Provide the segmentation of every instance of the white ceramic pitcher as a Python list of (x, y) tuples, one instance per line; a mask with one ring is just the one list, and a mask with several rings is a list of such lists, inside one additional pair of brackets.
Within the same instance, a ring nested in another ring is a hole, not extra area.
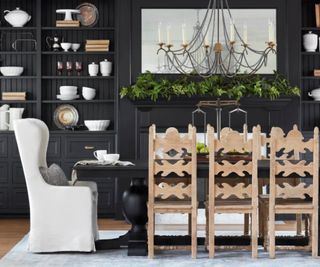
[(1, 131), (8, 130), (9, 116), (8, 111), (10, 107), (9, 105), (4, 105), (0, 107), (0, 129)]
[(13, 130), (13, 121), (19, 119), (21, 119), (24, 111), (24, 108), (10, 108), (9, 111), (7, 111), (9, 114), (9, 124), (6, 125), (9, 127), (9, 130)]

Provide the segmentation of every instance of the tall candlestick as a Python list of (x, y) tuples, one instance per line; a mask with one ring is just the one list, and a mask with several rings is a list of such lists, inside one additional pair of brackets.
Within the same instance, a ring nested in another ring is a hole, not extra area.
[(167, 27), (167, 45), (171, 45), (171, 27), (169, 24)]
[(268, 40), (269, 42), (273, 42), (275, 41), (274, 26), (272, 21), (270, 20), (269, 19), (268, 28)]
[(230, 26), (230, 42), (234, 42), (235, 40), (235, 32), (234, 25), (233, 21), (231, 21)]
[(244, 24), (243, 27), (243, 40), (245, 44), (248, 44), (248, 31), (247, 24)]
[(159, 22), (158, 27), (158, 43), (161, 44), (162, 42), (162, 34), (161, 29), (162, 31), (162, 22)]
[(185, 29), (186, 25), (184, 24), (182, 24), (182, 45), (186, 45), (187, 44), (186, 40), (186, 36)]

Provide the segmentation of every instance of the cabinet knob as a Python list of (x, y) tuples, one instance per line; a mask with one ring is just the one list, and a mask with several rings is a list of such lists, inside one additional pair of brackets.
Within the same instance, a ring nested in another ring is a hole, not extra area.
[(93, 146), (85, 146), (84, 149), (87, 150), (92, 150), (96, 148)]

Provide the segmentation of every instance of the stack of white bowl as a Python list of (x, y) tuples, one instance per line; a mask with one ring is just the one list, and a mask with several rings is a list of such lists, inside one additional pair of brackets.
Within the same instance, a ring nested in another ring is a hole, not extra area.
[(85, 100), (93, 100), (95, 98), (96, 94), (96, 89), (88, 87), (82, 87), (82, 95)]
[(60, 91), (60, 95), (57, 95), (57, 99), (64, 100), (74, 100), (79, 98), (79, 95), (77, 93), (77, 86), (60, 86), (59, 91)]

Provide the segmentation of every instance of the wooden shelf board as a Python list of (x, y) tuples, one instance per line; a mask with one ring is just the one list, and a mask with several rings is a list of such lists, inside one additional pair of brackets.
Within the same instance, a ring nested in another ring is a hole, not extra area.
[(79, 104), (83, 103), (87, 104), (92, 103), (113, 103), (116, 101), (112, 99), (113, 100), (108, 99), (104, 100), (86, 100), (80, 99), (78, 100), (69, 100), (71, 101), (65, 100), (43, 100), (42, 103), (52, 104), (61, 103), (79, 103)]
[(0, 76), (0, 79), (35, 79), (38, 77), (36, 76)]
[(320, 79), (320, 76), (301, 76), (301, 79), (310, 80), (308, 79), (312, 80), (316, 80)]
[(0, 27), (0, 31), (4, 30), (8, 31), (12, 31), (27, 30), (35, 30), (38, 28), (36, 27)]
[(45, 30), (76, 30), (93, 31), (97, 30), (100, 31), (105, 30), (107, 31), (111, 31), (115, 30), (115, 27), (43, 27), (40, 29)]
[(304, 31), (320, 31), (320, 28), (314, 27), (302, 27), (301, 29)]
[(318, 51), (314, 52), (310, 52), (302, 51), (301, 54), (304, 55), (313, 56), (320, 55), (320, 52)]
[(41, 53), (44, 55), (76, 55), (86, 55), (90, 54), (94, 55), (95, 54), (102, 55), (106, 55), (111, 54), (109, 55), (113, 55), (116, 53), (113, 51), (105, 52), (95, 51), (89, 52), (83, 51), (75, 52), (69, 51), (71, 52), (62, 52), (64, 51), (56, 52), (49, 51), (45, 51)]
[(42, 76), (42, 79), (110, 79), (110, 80), (115, 78), (113, 77), (115, 76)]
[(35, 100), (0, 100), (1, 105), (3, 103), (12, 104), (16, 103), (17, 104), (34, 104), (38, 102)]
[(0, 54), (9, 55), (37, 55), (37, 52), (35, 51), (0, 51)]
[(116, 134), (116, 131), (114, 130), (98, 131), (81, 130), (73, 131), (66, 130), (62, 130), (54, 129), (55, 130), (50, 130), (50, 133), (65, 134), (75, 134), (73, 133), (80, 134)]

